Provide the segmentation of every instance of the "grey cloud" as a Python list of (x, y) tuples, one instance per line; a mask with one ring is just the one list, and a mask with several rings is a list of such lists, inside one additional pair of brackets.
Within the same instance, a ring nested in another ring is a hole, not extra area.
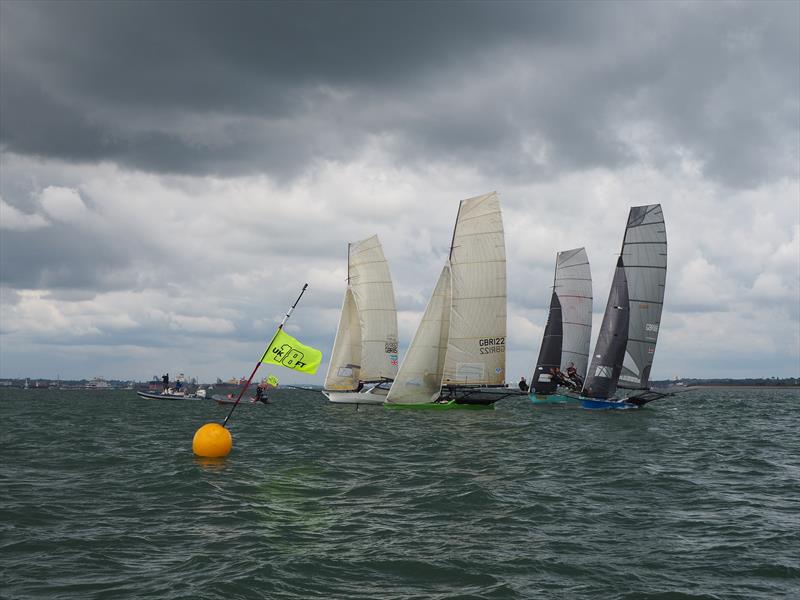
[[(503, 178), (536, 179), (576, 168), (615, 167), (639, 160), (619, 131), (626, 123), (647, 122), (656, 130), (655, 160), (678, 161), (677, 150), (689, 150), (705, 163), (708, 174), (735, 187), (797, 174), (797, 100), (798, 6), (793, 3), (728, 4), (504, 3), (313, 3), (2, 3), (2, 129), (0, 140), (9, 151), (81, 161), (109, 160), (147, 171), (223, 175), (263, 172), (283, 180), (302, 173), (317, 160), (350, 160), (378, 135), (399, 164), (438, 161), (460, 163)], [(548, 163), (538, 163), (526, 155), (525, 142), (532, 135), (547, 146)], [(180, 124), (189, 115), (192, 127)]]

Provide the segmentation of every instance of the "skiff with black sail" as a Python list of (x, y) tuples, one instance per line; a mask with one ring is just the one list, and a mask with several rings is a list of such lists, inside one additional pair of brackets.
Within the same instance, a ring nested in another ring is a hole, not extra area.
[(557, 253), (553, 287), (548, 317), (534, 373), (532, 377), (530, 400), (535, 404), (577, 402), (577, 396), (564, 394), (565, 391), (579, 391), (585, 378), (590, 347), (592, 316), (592, 282), (589, 261), (584, 247)]
[(394, 292), (389, 268), (378, 237), (374, 236), (348, 245), (348, 267), (347, 286), (323, 392), (331, 402), (346, 404), (383, 404), (398, 368), (398, 352), (397, 319)]
[(664, 297), (667, 263), (667, 242), (665, 225), (661, 205), (631, 207), (620, 255), (618, 259), (605, 312), (589, 370), (580, 396), (583, 408), (602, 409), (636, 408), (654, 400), (670, 395), (650, 390), (648, 386), (660, 325)]
[(387, 397), (385, 407), (390, 408), (492, 408), (496, 401), (519, 392), (505, 387), (506, 294), (506, 261), (502, 217), (497, 193), (491, 193), (460, 202), (449, 254), (415, 335)]

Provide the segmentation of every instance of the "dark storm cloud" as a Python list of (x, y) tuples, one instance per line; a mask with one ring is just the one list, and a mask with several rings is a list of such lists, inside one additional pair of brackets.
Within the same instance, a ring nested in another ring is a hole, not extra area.
[[(798, 7), (796, 3), (462, 3), (315, 3), (121, 3), (2, 3), (0, 114), (0, 142), (12, 152), (81, 161), (109, 160), (150, 171), (231, 175), (263, 171), (281, 179), (298, 174), (319, 159), (347, 161), (357, 155), (368, 141), (379, 135), (399, 165), (435, 160), (450, 161), (503, 177), (527, 178), (545, 176), (572, 169), (620, 166), (640, 159), (624, 132), (632, 126), (646, 127), (653, 137), (650, 161), (677, 161), (687, 152), (702, 162), (709, 176), (738, 187), (797, 173)], [(541, 145), (542, 158), (536, 159), (527, 150), (532, 140)]]

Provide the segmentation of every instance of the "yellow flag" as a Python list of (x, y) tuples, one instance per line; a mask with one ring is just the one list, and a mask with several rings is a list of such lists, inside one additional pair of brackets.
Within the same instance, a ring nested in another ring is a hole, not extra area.
[(317, 371), (322, 359), (321, 351), (302, 344), (281, 329), (277, 333), (274, 339), (259, 362), (278, 365), (301, 372), (313, 374)]
[(271, 374), (267, 377), (266, 382), (267, 384), (273, 387), (278, 387), (279, 383), (278, 379), (275, 375)]

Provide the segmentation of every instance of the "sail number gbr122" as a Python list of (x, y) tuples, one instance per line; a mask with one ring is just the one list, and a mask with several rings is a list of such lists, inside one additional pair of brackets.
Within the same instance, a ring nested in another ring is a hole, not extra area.
[(488, 354), (505, 352), (505, 337), (489, 338), (484, 338), (479, 340), (480, 354)]

